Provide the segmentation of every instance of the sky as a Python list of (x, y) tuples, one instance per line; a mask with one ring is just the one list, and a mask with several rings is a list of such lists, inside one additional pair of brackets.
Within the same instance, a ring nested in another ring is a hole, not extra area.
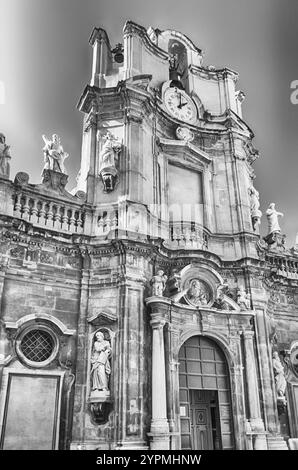
[[(83, 115), (75, 108), (81, 93), (91, 77), (92, 53), (88, 40), (93, 27), (100, 26), (107, 31), (112, 46), (122, 41), (122, 29), (126, 20), (130, 19), (147, 28), (172, 29), (185, 33), (205, 53), (204, 64), (231, 68), (241, 75), (237, 86), (247, 94), (243, 107), (243, 118), (255, 133), (254, 145), (260, 152), (260, 158), (254, 165), (256, 176), (254, 183), (260, 194), (261, 208), (264, 214), (270, 202), (275, 202), (277, 209), (285, 214), (281, 222), (282, 232), (287, 235), (287, 246), (293, 246), (298, 227), (298, 106), (291, 103), (291, 83), (298, 78), (298, 4), (296, 0), (136, 0), (0, 0), (0, 132), (4, 133), (12, 153), (11, 180), (19, 170), (29, 173), (31, 183), (39, 183), (43, 165), (42, 134), (51, 135), (55, 132), (61, 136), (61, 143), (70, 156), (66, 162), (69, 175), (69, 191), (75, 186), (75, 177), (79, 170)], [(265, 213), (262, 218), (261, 233), (266, 234), (267, 223)]]

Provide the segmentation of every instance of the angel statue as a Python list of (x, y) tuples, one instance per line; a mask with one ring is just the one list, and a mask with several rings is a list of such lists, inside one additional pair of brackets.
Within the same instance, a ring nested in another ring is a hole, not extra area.
[(64, 160), (70, 155), (64, 151), (62, 145), (61, 145), (59, 136), (56, 134), (52, 134), (52, 140), (48, 139), (44, 134), (42, 137), (44, 141), (45, 145), (43, 149), (44, 155), (44, 160), (45, 164), (44, 166), (44, 170), (51, 170), (62, 173), (66, 173), (64, 164)]

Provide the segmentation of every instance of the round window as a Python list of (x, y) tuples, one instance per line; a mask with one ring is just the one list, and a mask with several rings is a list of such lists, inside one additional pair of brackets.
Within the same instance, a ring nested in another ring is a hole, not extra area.
[(56, 339), (52, 332), (51, 332), (46, 328), (41, 327), (33, 329), (26, 330), (21, 334), (16, 344), (17, 353), (24, 362), (29, 365), (35, 367), (48, 365), (55, 357), (58, 349), (58, 344)]

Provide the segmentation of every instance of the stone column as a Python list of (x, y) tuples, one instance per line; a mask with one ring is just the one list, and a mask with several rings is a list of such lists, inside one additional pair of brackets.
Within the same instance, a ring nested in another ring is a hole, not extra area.
[(264, 424), (261, 415), (258, 387), (256, 367), (253, 341), (254, 333), (253, 331), (243, 331), (244, 343), (245, 364), (246, 376), (246, 381), (248, 398), (249, 420), (253, 437), (253, 446), (254, 450), (263, 450), (267, 449), (267, 445)]
[(150, 447), (152, 450), (161, 449), (169, 449), (169, 426), (167, 418), (166, 389), (165, 359), (163, 329), (165, 322), (163, 319), (155, 318), (153, 317), (150, 323), (152, 328), (152, 416), (150, 433), (151, 441)]

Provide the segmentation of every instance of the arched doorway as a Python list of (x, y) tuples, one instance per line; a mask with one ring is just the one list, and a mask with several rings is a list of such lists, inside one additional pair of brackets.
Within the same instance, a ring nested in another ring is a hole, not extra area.
[(188, 339), (182, 346), (179, 352), (179, 378), (180, 400), (181, 447), (181, 449), (201, 450), (220, 449), (234, 449), (234, 442), (230, 385), (228, 366), (223, 352), (215, 342), (208, 338), (200, 336), (195, 336)]

